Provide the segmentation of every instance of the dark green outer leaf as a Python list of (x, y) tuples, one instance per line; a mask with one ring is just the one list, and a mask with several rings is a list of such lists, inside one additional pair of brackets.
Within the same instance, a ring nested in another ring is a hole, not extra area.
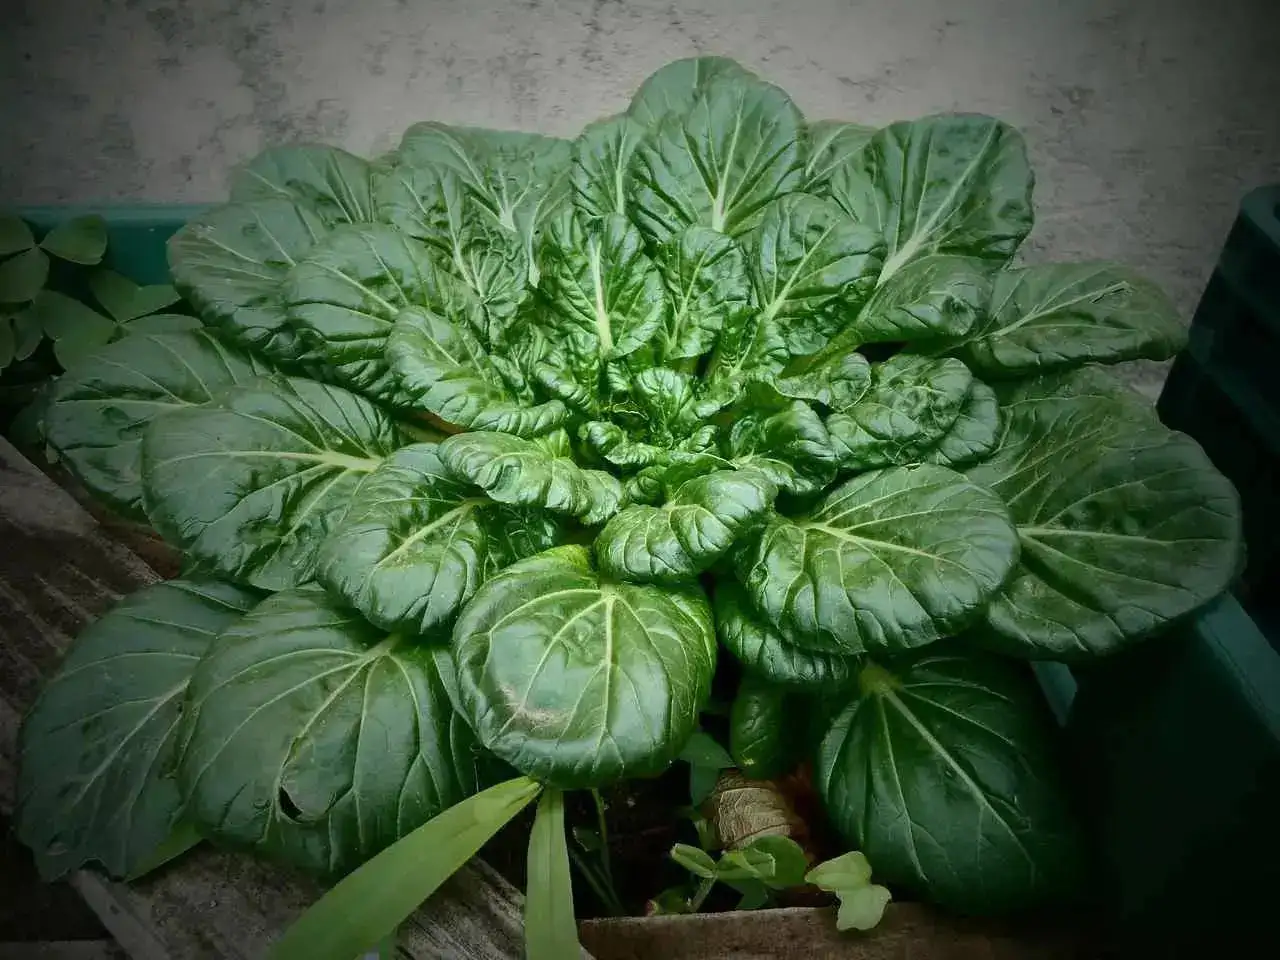
[(317, 579), (375, 624), (385, 629), (419, 636), (450, 625), (461, 607), (483, 581), (505, 565), (553, 546), (560, 530), (547, 515), (498, 505), (450, 476), (437, 456), (435, 444), (417, 444), (399, 449), (379, 465), (355, 491), (344, 519), (325, 541), (320, 553)]
[(528, 775), (567, 789), (595, 787), (623, 778), (658, 774), (674, 760), (697, 725), (699, 712), (708, 697), (717, 656), (710, 610), (700, 589), (614, 583), (593, 572), (585, 548), (566, 545), (508, 567), (481, 587), (458, 619), (453, 640), (461, 690), (461, 707), (482, 741), (493, 753)]
[(167, 840), (178, 818), (182, 801), (171, 773), (182, 701), (191, 675), (213, 638), (236, 622), (258, 599), (250, 592), (224, 584), (178, 580), (156, 584), (126, 598), (79, 636), (23, 723), (20, 741), (20, 767), (15, 828), (19, 839), (31, 848), (42, 877), (49, 882), (95, 860), (117, 878), (134, 872)]
[(732, 547), (745, 530), (759, 521), (771, 506), (777, 489), (758, 472), (736, 471), (715, 471), (685, 482), (662, 507), (631, 505), (615, 515), (601, 531), (594, 548), (602, 572), (620, 579), (639, 582), (676, 582), (689, 579), (706, 570)]
[(281, 199), (307, 206), (329, 223), (371, 223), (377, 219), (372, 189), (374, 166), (364, 159), (336, 147), (304, 144), (272, 147), (264, 151), (233, 173), (231, 185), (232, 202)]
[(872, 385), (864, 395), (844, 412), (830, 415), (825, 422), (842, 469), (861, 471), (884, 466), (924, 461), (954, 426), (973, 389), (973, 376), (962, 362), (947, 357), (937, 360), (905, 354), (900, 354), (872, 367)]
[(45, 419), (46, 439), (59, 453), (64, 463), (91, 492), (128, 514), (143, 516), (142, 436), (149, 423), (171, 411), (207, 402), (224, 389), (270, 371), (260, 360), (226, 346), (206, 331), (148, 336), (137, 335), (108, 345), (80, 366), (57, 381)]
[(934, 338), (958, 336), (967, 333), (986, 316), (991, 298), (991, 263), (975, 257), (929, 255), (913, 260), (884, 282), (840, 334), (829, 343), (823, 354), (840, 353), (866, 343), (897, 341), (925, 341), (917, 346), (925, 350), (931, 348)]
[(750, 229), (758, 220), (761, 209), (774, 199), (800, 187), (802, 115), (780, 88), (752, 79), (725, 76), (708, 83), (686, 114), (669, 114), (633, 154), (630, 216), (653, 242), (666, 242), (690, 226), (701, 225), (735, 237)]
[(574, 143), (571, 175), (574, 207), (584, 219), (603, 218), (613, 214), (626, 214), (630, 160), (633, 152), (646, 132), (645, 127), (623, 113), (588, 124)]
[(743, 676), (730, 711), (730, 752), (737, 766), (745, 776), (754, 779), (767, 779), (783, 775), (800, 759), (797, 739), (792, 735), (795, 713), (788, 710), (787, 691), (749, 672)]
[(313, 354), (349, 387), (395, 405), (405, 405), (409, 399), (398, 389), (385, 358), (387, 337), (399, 313), (410, 304), (452, 305), (457, 297), (447, 288), (456, 283), (429, 256), (426, 247), (387, 225), (374, 224), (339, 226), (318, 242), (288, 274), (283, 295), (289, 311), (289, 320)]
[(601, 524), (617, 511), (622, 501), (622, 487), (614, 477), (601, 471), (582, 469), (566, 455), (557, 455), (533, 442), (506, 434), (489, 432), (473, 432), (450, 437), (439, 446), (439, 457), (453, 474), (485, 490), (496, 501), (514, 505), (537, 506), (577, 517), (588, 525)]
[(301, 358), (302, 349), (289, 325), (282, 285), (291, 267), (328, 231), (324, 222), (312, 209), (281, 198), (214, 207), (185, 224), (168, 242), (168, 261), (176, 288), (206, 322), (230, 338), (273, 359), (291, 361)]
[(849, 122), (832, 120), (809, 122), (806, 130), (808, 142), (807, 158), (804, 167), (804, 191), (817, 196), (826, 196), (830, 194), (829, 183), (835, 171), (865, 145), (876, 132), (876, 128)]
[(1067, 792), (1058, 777), (1049, 716), (1029, 673), (990, 656), (936, 653), (893, 674), (874, 664), (863, 670), (862, 695), (854, 699), (831, 727), (819, 750), (814, 777), (831, 820), (850, 844), (866, 854), (880, 879), (947, 908), (965, 912), (992, 913), (1052, 903), (1074, 892), (1082, 874), (1082, 841), (1066, 803)]
[(466, 724), (452, 709), (453, 668), (447, 649), (382, 632), (312, 587), (270, 596), (218, 640), (196, 671), (188, 691), (179, 775), (189, 817), (214, 838), (331, 877), (343, 874), (479, 788), (477, 745)]
[(695, 226), (689, 228), (658, 249), (655, 259), (672, 305), (663, 333), (662, 360), (667, 361), (700, 356), (711, 349), (722, 329), (736, 329), (748, 323), (755, 308), (755, 299), (742, 248), (733, 240), (706, 227)]
[(510, 390), (470, 326), (461, 315), (446, 316), (434, 310), (412, 306), (401, 312), (386, 341), (386, 358), (397, 381), (397, 388), (416, 408), (425, 408), (447, 423), (464, 429), (497, 431), (526, 437), (544, 434), (563, 424), (569, 412), (559, 399), (536, 405), (523, 405)]
[(1193, 440), (1158, 423), (1151, 405), (1093, 367), (1064, 375), (1042, 378), (1009, 390), (1003, 400), (1001, 441), (994, 456), (967, 471), (971, 479), (992, 489), (1009, 504), (1021, 543), (1021, 560), (1010, 582), (987, 610), (985, 625), (975, 630), (975, 637), (1001, 650), (1032, 658), (1081, 659), (1110, 653), (1197, 609), (1227, 588), (1235, 572), (1240, 549), (1241, 519), (1238, 495)]
[(858, 476), (830, 492), (807, 519), (776, 518), (765, 528), (756, 548), (739, 564), (738, 572), (756, 607), (793, 642), (810, 649), (853, 654), (883, 650), (897, 652), (934, 642), (972, 621), (1001, 586), (1018, 557), (1018, 539), (1006, 508), (992, 493), (943, 467), (921, 465), (883, 469)]
[(1110, 363), (1143, 358), (1163, 361), (1173, 356), (1186, 343), (1186, 328), (1173, 304), (1156, 285), (1121, 265), (1105, 263), (1047, 264), (996, 273), (991, 313), (950, 350), (981, 374), (999, 378), (1018, 377), (1095, 362)]
[(699, 96), (712, 81), (721, 77), (754, 80), (756, 76), (731, 59), (711, 56), (680, 59), (669, 63), (644, 80), (633, 97), (627, 114), (645, 127), (653, 128), (669, 113), (683, 114), (691, 108)]
[(713, 600), (718, 636), (722, 644), (750, 672), (777, 686), (788, 687), (837, 687), (847, 683), (857, 670), (857, 658), (806, 650), (789, 642), (752, 608), (750, 599), (741, 586), (728, 577), (721, 577), (716, 583)]
[(303, 379), (266, 378), (236, 387), (207, 405), (176, 410), (151, 424), (142, 440), (146, 513), (164, 537), (225, 576), (265, 589), (284, 589), (310, 580), (317, 552), (326, 533), (340, 519), (357, 484), (400, 444), (400, 433), (381, 410), (349, 392)]
[(884, 260), (884, 242), (879, 233), (852, 220), (835, 203), (800, 193), (773, 200), (762, 212), (760, 224), (751, 232), (749, 263), (762, 316), (758, 323), (779, 325), (791, 355), (813, 354), (838, 330), (843, 314), (857, 309), (873, 290)]
[(597, 224), (583, 228), (572, 218), (558, 222), (544, 251), (542, 286), (550, 309), (546, 320), (568, 339), (571, 350), (580, 357), (601, 361), (628, 356), (650, 341), (665, 324), (669, 308), (661, 276), (652, 260), (645, 254), (642, 235), (623, 217), (614, 214)]
[(1031, 197), (1034, 179), (1021, 135), (1013, 128), (993, 118), (977, 114), (947, 114), (892, 124), (880, 130), (831, 177), (831, 195), (858, 221), (884, 233), (889, 255), (880, 278), (882, 283), (914, 259), (933, 253), (974, 256), (1004, 264), (1030, 230), (1033, 220)]

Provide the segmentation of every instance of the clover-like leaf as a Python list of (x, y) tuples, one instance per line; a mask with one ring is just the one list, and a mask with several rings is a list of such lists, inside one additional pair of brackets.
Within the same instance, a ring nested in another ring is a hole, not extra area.
[(132, 874), (167, 840), (179, 819), (183, 800), (171, 775), (184, 696), (195, 667), (215, 637), (230, 627), (259, 599), (254, 593), (222, 583), (176, 580), (152, 585), (124, 599), (77, 638), (23, 723), (19, 746), (21, 758), (15, 827), (18, 837), (33, 850), (41, 876), (50, 882), (88, 863), (98, 862), (114, 877)]
[(220, 636), (195, 671), (187, 696), (178, 774), (189, 818), (213, 838), (294, 864), (328, 878), (342, 875), (480, 787), (479, 754), (468, 725), (452, 708), (456, 679), (447, 648), (378, 629), (313, 586), (272, 595)]
[(814, 650), (853, 654), (881, 651), (898, 652), (933, 642), (971, 623), (998, 591), (1018, 558), (1018, 538), (1007, 508), (993, 493), (948, 469), (931, 465), (882, 469), (859, 475), (831, 491), (806, 518), (775, 518), (764, 529), (756, 547), (739, 561), (738, 571), (756, 607), (793, 642)]
[(48, 256), (40, 248), (31, 248), (0, 262), (0, 303), (25, 303), (34, 299), (43, 287), (48, 277), (50, 263)]
[(94, 265), (101, 262), (107, 246), (107, 223), (100, 215), (87, 215), (70, 219), (57, 225), (47, 233), (39, 244), (43, 250), (60, 259), (80, 265)]
[(318, 579), (376, 626), (417, 636), (451, 624), (459, 609), (482, 582), (502, 567), (554, 545), (559, 530), (548, 516), (497, 504), (453, 478), (439, 460), (435, 444), (417, 444), (399, 449), (379, 465), (355, 491), (342, 521), (325, 540), (318, 562)]
[(453, 643), (461, 690), (460, 705), (484, 746), (528, 776), (568, 789), (594, 787), (622, 778), (658, 774), (674, 760), (694, 729), (709, 692), (716, 651), (710, 611), (700, 588), (627, 584), (611, 581), (593, 570), (585, 548), (565, 545), (512, 565), (485, 583), (465, 607), (455, 627)]
[(759, 521), (772, 504), (777, 489), (760, 473), (747, 471), (716, 471), (692, 479), (681, 485), (663, 506), (632, 505), (615, 514), (598, 536), (595, 548), (601, 570), (612, 577), (639, 582), (676, 582), (689, 579), (702, 572), (723, 556), (752, 524)]

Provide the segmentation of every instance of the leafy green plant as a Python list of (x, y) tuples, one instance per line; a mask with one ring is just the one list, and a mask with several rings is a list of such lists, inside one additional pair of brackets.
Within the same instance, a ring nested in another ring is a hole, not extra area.
[(837, 896), (840, 902), (837, 918), (837, 929), (842, 930), (854, 929), (864, 931), (871, 929), (878, 924), (891, 897), (890, 891), (885, 887), (871, 883), (871, 867), (865, 855), (859, 851), (852, 851), (818, 865), (805, 875), (805, 881)]
[(795, 841), (783, 836), (763, 836), (742, 847), (725, 852), (717, 859), (704, 849), (677, 843), (670, 852), (671, 859), (684, 868), (698, 881), (696, 887), (688, 898), (665, 890), (659, 902), (665, 905), (665, 912), (697, 913), (717, 882), (727, 883), (741, 895), (737, 909), (757, 909), (770, 902), (771, 892), (803, 885), (808, 864), (804, 851)]
[[(725, 761), (696, 736), (724, 647), (743, 669), (729, 728), (732, 759), (762, 776), (811, 759), (826, 817), (894, 891), (970, 912), (1001, 912), (1074, 894), (1083, 850), (1053, 751), (1052, 725), (1025, 660), (1087, 661), (1145, 641), (1227, 588), (1240, 551), (1238, 497), (1191, 439), (1163, 428), (1148, 404), (1107, 378), (1098, 365), (1174, 354), (1184, 335), (1173, 305), (1145, 279), (1117, 265), (1014, 263), (1032, 223), (1032, 175), (1019, 133), (992, 117), (958, 113), (869, 128), (806, 120), (784, 92), (726, 59), (674, 62), (644, 82), (626, 111), (590, 125), (576, 141), (424, 122), (410, 127), (396, 150), (373, 163), (324, 145), (270, 148), (234, 175), (230, 201), (189, 222), (169, 243), (172, 278), (204, 327), (107, 342), (57, 382), (46, 419), (49, 440), (84, 486), (149, 522), (188, 557), (188, 578), (141, 591), (85, 631), (23, 725), (17, 830), (51, 878), (90, 860), (129, 875), (171, 836), (198, 835), (341, 880), (278, 946), (277, 957), (344, 960), (376, 944), (521, 807), (543, 793), (531, 839), (531, 957), (569, 949), (570, 891), (560, 794), (658, 774), (682, 756), (704, 774)], [(849, 921), (870, 916), (869, 893), (858, 893)], [(115, 644), (137, 669), (112, 670)], [(744, 879), (768, 884), (744, 853)]]

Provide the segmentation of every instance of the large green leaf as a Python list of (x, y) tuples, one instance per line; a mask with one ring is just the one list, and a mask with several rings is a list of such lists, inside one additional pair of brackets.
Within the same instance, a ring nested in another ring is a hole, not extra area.
[(805, 519), (776, 518), (765, 528), (757, 546), (739, 562), (739, 574), (755, 604), (793, 642), (812, 649), (846, 653), (899, 652), (936, 641), (973, 621), (1004, 582), (1018, 558), (1018, 537), (1004, 504), (992, 493), (947, 468), (930, 465), (890, 468), (859, 475), (830, 492)]
[(171, 411), (205, 403), (229, 387), (270, 371), (261, 361), (221, 343), (207, 331), (144, 336), (139, 335), (111, 343), (57, 381), (45, 417), (46, 438), (81, 483), (117, 509), (133, 515), (142, 515), (142, 437), (149, 423)]
[(516, 233), (484, 220), (475, 212), (460, 178), (450, 170), (398, 164), (383, 172), (376, 180), (376, 195), (380, 218), (416, 240), (420, 240), (436, 253), (438, 262), (464, 282), (484, 308), (492, 326), (499, 329), (510, 323), (528, 294), (529, 267), (527, 253)]
[(967, 404), (974, 385), (972, 374), (962, 362), (950, 358), (936, 359), (900, 354), (872, 367), (872, 383), (867, 392), (844, 412), (832, 414), (825, 422), (842, 469), (861, 471), (883, 466), (926, 461), (955, 425), (961, 411)]
[(400, 444), (399, 431), (379, 408), (347, 391), (306, 380), (275, 377), (237, 386), (206, 405), (175, 410), (150, 424), (143, 438), (144, 500), (148, 516), (162, 535), (188, 552), (188, 556), (229, 577), (265, 589), (283, 589), (311, 579), (320, 542), (341, 517), (357, 484)]
[(594, 571), (584, 547), (558, 547), (507, 568), (483, 585), (463, 611), (453, 632), (462, 708), (486, 747), (527, 775), (567, 789), (594, 787), (622, 778), (658, 774), (674, 760), (697, 725), (699, 712), (709, 694), (716, 653), (710, 610), (698, 587), (663, 587), (612, 582)]
[(777, 489), (758, 471), (716, 471), (691, 479), (679, 487), (663, 506), (631, 505), (615, 515), (602, 530), (594, 546), (601, 570), (609, 576), (635, 582), (676, 582), (689, 579), (711, 567), (770, 508)]
[(236, 341), (278, 360), (297, 360), (303, 351), (288, 323), (288, 314), (282, 287), (289, 270), (327, 231), (324, 221), (311, 208), (282, 198), (218, 206), (191, 219), (168, 240), (168, 260), (175, 286), (206, 322)]
[(559, 528), (545, 513), (502, 506), (452, 478), (438, 458), (435, 444), (417, 444), (399, 449), (379, 465), (356, 490), (343, 520), (324, 542), (318, 565), (318, 579), (380, 628), (417, 635), (450, 625), (460, 608), (482, 582), (502, 567), (554, 545)]
[(574, 207), (584, 219), (604, 218), (614, 214), (626, 214), (631, 155), (646, 132), (643, 126), (623, 113), (588, 124), (574, 143), (571, 175)]
[(232, 201), (251, 201), (281, 199), (307, 206), (329, 223), (370, 223), (377, 219), (372, 190), (374, 167), (369, 162), (342, 149), (323, 145), (302, 144), (278, 146), (267, 149), (233, 172), (230, 192)]
[(494, 500), (511, 505), (537, 506), (574, 516), (588, 524), (602, 523), (617, 512), (622, 500), (622, 487), (614, 477), (601, 471), (581, 469), (568, 455), (559, 455), (536, 443), (507, 434), (491, 432), (471, 432), (450, 437), (439, 446), (439, 457), (453, 474), (481, 488)]
[(725, 75), (708, 83), (686, 113), (669, 113), (633, 155), (630, 216), (655, 242), (666, 242), (690, 226), (699, 225), (736, 237), (757, 223), (761, 210), (772, 200), (801, 186), (801, 114), (783, 90), (751, 78)]
[(1110, 653), (1197, 609), (1228, 587), (1239, 559), (1241, 519), (1238, 495), (1192, 438), (1161, 426), (1149, 404), (1093, 367), (1067, 374), (1043, 378), (1009, 390), (1003, 399), (1001, 441), (993, 456), (967, 471), (971, 479), (992, 489), (1009, 504), (1021, 544), (1021, 560), (1005, 589), (994, 599), (974, 636), (1003, 651), (1034, 658), (1079, 659)]
[(990, 656), (938, 652), (891, 672), (876, 664), (868, 664), (861, 673), (859, 693), (833, 723), (818, 752), (814, 775), (828, 816), (849, 844), (866, 854), (881, 879), (939, 905), (968, 913), (991, 913), (1048, 904), (1074, 892), (1082, 874), (1082, 839), (1068, 809), (1066, 786), (1059, 780), (1049, 714), (1030, 673)]
[(764, 208), (759, 226), (750, 233), (750, 264), (763, 324), (778, 324), (791, 354), (811, 354), (824, 345), (873, 290), (884, 259), (884, 242), (879, 233), (850, 219), (835, 203), (800, 193), (778, 199)]
[(235, 623), (258, 599), (250, 592), (224, 584), (177, 580), (151, 586), (124, 599), (77, 638), (23, 723), (20, 739), (20, 766), (15, 827), (19, 839), (32, 849), (42, 878), (52, 881), (87, 863), (97, 861), (113, 876), (130, 875), (166, 841), (178, 820), (182, 801), (171, 773), (184, 693), (194, 669), (214, 637)]
[(386, 342), (386, 357), (397, 380), (397, 390), (405, 395), (414, 406), (425, 408), (446, 422), (464, 429), (490, 430), (524, 436), (542, 435), (561, 425), (569, 413), (561, 401), (553, 400), (540, 404), (522, 404), (501, 375), (471, 327), (460, 315), (447, 316), (436, 310), (412, 306), (401, 312)]
[(710, 82), (720, 77), (737, 78), (750, 80), (756, 77), (735, 61), (723, 57), (707, 56), (682, 59), (670, 62), (644, 80), (634, 95), (628, 108), (628, 116), (645, 127), (654, 128), (668, 113), (685, 114)]
[(538, 796), (542, 786), (523, 776), (497, 784), (451, 807), (346, 876), (306, 911), (273, 947), (269, 960), (350, 960), (386, 941), (399, 925), (482, 848), (488, 840)]
[(789, 691), (749, 672), (743, 676), (731, 707), (729, 722), (729, 750), (736, 766), (746, 776), (753, 779), (767, 779), (783, 775), (802, 759), (800, 755), (801, 742), (796, 734), (800, 728), (794, 703), (789, 703)]
[(188, 816), (212, 837), (331, 877), (348, 871), (479, 788), (478, 751), (469, 727), (450, 705), (456, 682), (448, 648), (377, 629), (314, 586), (272, 595), (217, 640), (193, 675), (186, 700), (179, 773)]
[(643, 240), (638, 230), (622, 216), (612, 215), (596, 224), (584, 226), (574, 217), (567, 217), (557, 222), (544, 249), (542, 287), (550, 308), (547, 321), (555, 326), (577, 356), (602, 361), (624, 357), (642, 347), (662, 329), (670, 310), (661, 275), (653, 261), (645, 254)]
[(486, 221), (517, 234), (524, 249), (532, 283), (537, 281), (536, 244), (546, 224), (563, 208), (569, 195), (569, 172), (572, 150), (570, 141), (528, 133), (446, 125), (432, 121), (411, 125), (402, 138), (398, 154), (401, 161), (407, 165), (448, 170), (458, 177), (474, 210)]
[(706, 227), (693, 226), (658, 248), (655, 259), (667, 289), (671, 307), (662, 335), (662, 360), (667, 361), (697, 357), (710, 350), (722, 329), (737, 329), (749, 322), (755, 310), (755, 300), (742, 248), (730, 238)]
[(1107, 263), (1043, 264), (996, 273), (990, 313), (959, 340), (929, 346), (934, 352), (945, 350), (964, 359), (978, 374), (999, 378), (1019, 377), (1096, 362), (1111, 363), (1142, 358), (1160, 360), (1171, 358), (1186, 342), (1186, 330), (1175, 306), (1157, 286), (1124, 266)]
[(454, 278), (444, 273), (424, 246), (385, 224), (339, 226), (329, 233), (290, 271), (283, 290), (291, 321), (308, 347), (343, 384), (396, 406), (409, 403), (392, 376), (385, 356), (388, 335), (401, 310), (412, 304), (425, 304), (447, 312), (457, 301)]
[(752, 608), (750, 600), (740, 585), (729, 577), (717, 579), (713, 598), (718, 637), (723, 646), (742, 663), (748, 672), (755, 674), (775, 685), (787, 687), (837, 687), (847, 682), (855, 673), (858, 663), (856, 658), (838, 654), (828, 654), (805, 649), (789, 642)]
[(837, 412), (846, 411), (859, 401), (871, 387), (872, 379), (871, 366), (863, 355), (855, 351), (837, 354), (824, 352), (823, 356), (799, 374), (774, 377), (772, 386), (783, 396), (813, 401)]
[(975, 257), (944, 255), (927, 255), (911, 261), (882, 283), (863, 308), (828, 345), (822, 355), (839, 354), (866, 343), (912, 341), (965, 334), (986, 316), (990, 304), (992, 267), (989, 262)]
[(803, 190), (817, 196), (828, 196), (830, 192), (830, 180), (837, 169), (852, 158), (875, 134), (876, 128), (844, 121), (824, 120), (807, 123), (808, 148), (804, 168)]
[(774, 406), (753, 407), (750, 403), (744, 403), (745, 410), (736, 415), (728, 438), (729, 454), (735, 467), (759, 469), (780, 489), (799, 494), (817, 493), (835, 478), (837, 461), (830, 437), (819, 415), (805, 402), (797, 400)]
[(1022, 137), (1012, 127), (991, 117), (975, 114), (950, 114), (891, 124), (876, 133), (833, 174), (830, 183), (832, 196), (859, 222), (882, 232), (889, 247), (881, 277), (882, 283), (916, 258), (934, 253), (979, 257), (1003, 265), (1032, 227), (1032, 175)]

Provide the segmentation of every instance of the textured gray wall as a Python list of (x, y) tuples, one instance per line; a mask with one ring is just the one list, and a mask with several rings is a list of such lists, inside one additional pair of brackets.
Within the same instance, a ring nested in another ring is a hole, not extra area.
[(807, 115), (877, 123), (958, 108), (996, 114), (1022, 128), (1037, 166), (1037, 222), (1028, 256), (1117, 258), (1149, 272), (1189, 313), (1200, 293), (1243, 191), (1280, 178), (1280, 0), (547, 0), (7, 0), (0, 49), (0, 204), (103, 200), (209, 200), (221, 197), (228, 167), (271, 142), (319, 138), (364, 153), (389, 148), (409, 122), (427, 118), (572, 135), (589, 119), (620, 109), (643, 77), (670, 59), (706, 52), (733, 56), (789, 91)]

